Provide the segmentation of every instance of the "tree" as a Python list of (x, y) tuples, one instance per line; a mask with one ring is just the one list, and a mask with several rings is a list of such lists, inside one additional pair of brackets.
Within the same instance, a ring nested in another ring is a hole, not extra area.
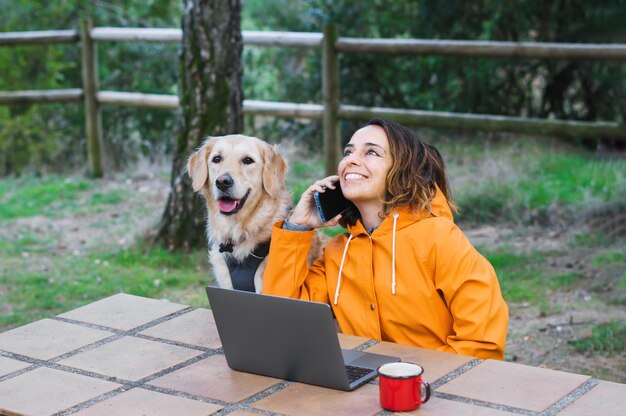
[(184, 0), (184, 14), (182, 19), (183, 41), (179, 64), (179, 96), (182, 112), (174, 152), (170, 194), (158, 229), (157, 240), (172, 249), (200, 246), (205, 245), (205, 210), (199, 198), (193, 192), (190, 179), (185, 171), (187, 158), (203, 141), (207, 135), (216, 136), (241, 132), (243, 127), (242, 58), (243, 45), (240, 26), (241, 12), (241, 0)]

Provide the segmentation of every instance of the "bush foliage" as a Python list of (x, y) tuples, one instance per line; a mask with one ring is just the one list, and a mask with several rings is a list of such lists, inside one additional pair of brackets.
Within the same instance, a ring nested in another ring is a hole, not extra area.
[[(26, 172), (69, 171), (86, 165), (85, 123), (82, 104), (46, 104), (30, 106), (26, 105), (0, 107), (0, 176)], [(73, 0), (48, 2), (35, 0), (22, 2), (0, 2), (0, 32), (77, 29), (81, 14), (92, 17), (96, 26), (143, 27), (179, 27), (183, 2), (170, 0), (88, 1)], [(147, 43), (98, 43), (100, 88), (107, 90), (176, 94), (177, 46)], [(0, 91), (78, 88), (82, 86), (80, 45), (76, 44), (61, 45), (12, 47), (0, 47)], [(116, 107), (103, 107), (104, 138), (108, 164), (114, 168), (123, 167), (142, 156), (155, 157), (167, 151), (173, 142), (176, 114), (172, 112)]]

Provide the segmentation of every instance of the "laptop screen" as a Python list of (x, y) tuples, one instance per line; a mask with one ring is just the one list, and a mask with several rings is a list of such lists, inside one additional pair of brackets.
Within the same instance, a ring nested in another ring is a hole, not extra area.
[[(344, 390), (349, 390), (355, 387), (350, 385), (330, 306), (326, 304), (213, 287), (206, 289), (228, 365), (231, 369)], [(372, 368), (387, 362), (398, 361), (398, 358), (360, 352), (355, 353), (375, 357)], [(375, 373), (368, 378), (375, 377)]]

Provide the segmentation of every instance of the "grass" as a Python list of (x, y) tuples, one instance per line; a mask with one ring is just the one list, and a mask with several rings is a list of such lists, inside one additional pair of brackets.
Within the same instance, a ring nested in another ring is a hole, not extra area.
[(503, 246), (493, 250), (480, 250), (489, 261), (495, 270), (499, 280), (501, 293), (507, 303), (525, 303), (537, 305), (542, 314), (549, 315), (559, 311), (555, 305), (550, 305), (545, 287), (560, 287), (566, 284), (562, 276), (549, 276), (543, 267), (546, 257), (545, 253), (537, 252), (526, 254), (517, 253), (516, 248), (509, 246)]
[(30, 253), (42, 253), (51, 248), (54, 243), (54, 239), (52, 236), (34, 232), (28, 228), (24, 227), (17, 227), (13, 232), (13, 236), (6, 238), (0, 238), (0, 249), (5, 255), (10, 256), (30, 255)]
[(613, 242), (609, 239), (607, 239), (605, 233), (596, 230), (588, 232), (580, 232), (575, 234), (574, 239), (574, 246), (578, 247), (597, 248), (610, 246), (609, 245)]
[(545, 264), (550, 257), (558, 255), (558, 253), (536, 251), (528, 254), (518, 253), (514, 247), (505, 245), (494, 249), (488, 249), (484, 247), (478, 247), (479, 251), (488, 259), (494, 268), (498, 277), (503, 296), (507, 302), (536, 304), (543, 315), (549, 315), (560, 311), (560, 306), (551, 304), (548, 297), (549, 291), (563, 290), (573, 286), (581, 280), (583, 276), (578, 272), (572, 272), (560, 274), (554, 274)]
[(572, 273), (567, 273), (554, 276), (550, 281), (549, 287), (555, 289), (559, 289), (572, 286), (583, 278), (582, 274), (578, 272), (570, 272)]
[(482, 253), (490, 262), (498, 275), (503, 295), (507, 301), (522, 302), (538, 302), (542, 296), (543, 292), (538, 284), (541, 280), (541, 271), (540, 266), (545, 259), (541, 253), (527, 254), (517, 254), (512, 246), (504, 246), (492, 251), (482, 248), (478, 248)]
[(592, 258), (591, 263), (595, 265), (618, 264), (626, 264), (626, 251), (609, 251), (597, 255)]
[(41, 215), (53, 216), (74, 205), (82, 193), (93, 188), (95, 183), (83, 179), (61, 178), (57, 177), (37, 178), (30, 178), (6, 179), (0, 182), (0, 219), (11, 219)]
[(623, 245), (616, 250), (611, 247), (605, 248), (591, 258), (590, 263), (594, 268), (602, 270), (604, 276), (609, 276), (609, 278), (599, 279), (591, 289), (599, 293), (606, 293), (606, 299), (607, 303), (618, 306), (626, 307), (626, 251)]
[[(122, 229), (132, 226), (133, 220), (128, 213), (108, 213), (107, 208), (121, 204), (132, 197), (137, 200), (141, 197), (125, 189), (116, 188), (103, 190), (100, 181), (58, 176), (43, 177), (10, 178), (0, 181), (0, 291), (1, 303), (0, 328), (13, 327), (65, 311), (119, 292), (154, 298), (162, 298), (198, 306), (206, 306), (206, 300), (202, 295), (202, 287), (210, 282), (205, 249), (200, 249), (182, 253), (172, 253), (139, 241), (129, 247), (124, 247), (114, 241), (102, 243), (72, 251), (59, 249), (59, 242), (68, 225), (51, 228), (45, 218), (55, 219), (90, 218), (93, 213), (104, 212), (99, 218), (89, 223), (89, 228), (108, 229), (108, 237), (115, 239), (120, 231), (113, 231), (114, 225)], [(146, 208), (140, 205), (134, 213), (141, 216), (147, 213)], [(45, 219), (31, 223), (29, 218), (37, 216)]]
[(621, 321), (618, 320), (596, 325), (592, 330), (591, 334), (576, 340), (569, 342), (577, 352), (589, 354), (620, 354), (625, 351), (626, 335), (626, 321)]
[[(462, 165), (478, 165), (469, 167), (464, 171), (452, 168), (450, 175), (456, 200), (461, 208), (458, 221), (469, 223), (482, 223), (494, 221), (506, 221), (520, 224), (545, 223), (554, 215), (573, 215), (592, 206), (623, 200), (626, 193), (626, 161), (598, 159), (587, 153), (565, 149), (549, 150), (532, 140), (525, 143), (511, 144), (507, 142), (510, 146), (493, 150), (494, 163), (487, 163), (491, 160), (465, 160)], [(471, 177), (463, 179), (455, 178), (454, 174)], [(471, 178), (475, 174), (481, 175), (477, 178)], [(516, 157), (512, 156), (511, 152), (516, 152)], [(484, 170), (482, 174), (475, 169)], [(455, 189), (455, 180), (459, 186)]]
[(71, 215), (83, 215), (101, 211), (104, 206), (118, 204), (131, 197), (131, 193), (125, 190), (112, 190), (108, 192), (90, 192), (97, 188), (97, 182), (69, 177), (50, 176), (45, 178), (30, 177), (26, 178), (11, 178), (0, 181), (0, 220), (9, 220), (26, 217), (41, 216), (56, 218)]
[(154, 298), (167, 298), (173, 301), (189, 300), (180, 298), (189, 286), (201, 288), (210, 282), (206, 272), (206, 254), (203, 249), (184, 253), (172, 253), (157, 247), (137, 245), (130, 248), (116, 251), (98, 252), (83, 256), (71, 256), (64, 258), (52, 259), (45, 268), (38, 270), (30, 270), (28, 259), (24, 258), (12, 261), (4, 270), (0, 269), (0, 288), (4, 288), (4, 303), (11, 306), (11, 312), (0, 316), (0, 327), (15, 326), (65, 311), (119, 292)]

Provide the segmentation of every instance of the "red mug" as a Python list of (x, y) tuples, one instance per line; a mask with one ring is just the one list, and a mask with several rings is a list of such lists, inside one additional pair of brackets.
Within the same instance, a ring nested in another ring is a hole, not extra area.
[(383, 408), (387, 410), (396, 412), (401, 411), (409, 411), (417, 409), (421, 404), (425, 403), (429, 400), (431, 393), (430, 386), (428, 382), (422, 380), (423, 368), (415, 364), (404, 362), (396, 362), (385, 364), (378, 368), (379, 380), (380, 403)]

